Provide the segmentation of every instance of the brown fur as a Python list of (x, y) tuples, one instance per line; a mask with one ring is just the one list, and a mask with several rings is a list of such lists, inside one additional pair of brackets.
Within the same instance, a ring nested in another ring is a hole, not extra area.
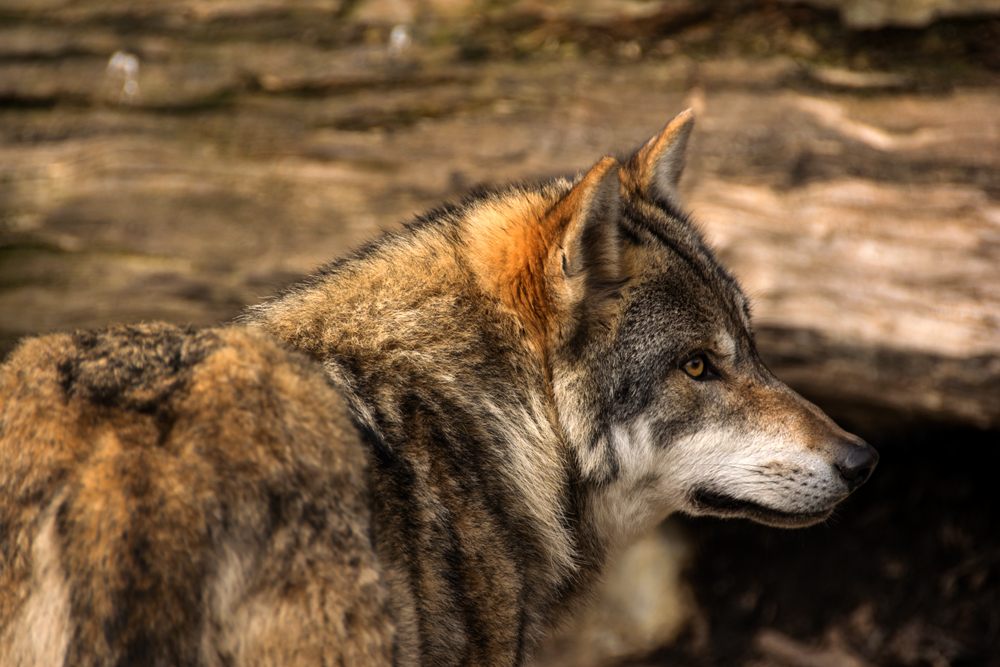
[[(0, 544), (0, 664), (137, 665), (232, 664), (315, 665), (339, 655), (344, 664), (388, 664), (393, 632), (380, 567), (371, 547), (365, 456), (341, 400), (314, 367), (259, 334), (236, 329), (195, 332), (161, 324), (28, 340), (13, 354), (0, 381), (0, 524), (4, 532)], [(295, 650), (269, 654), (272, 646), (295, 646)], [(338, 591), (336, 596), (316, 595), (325, 588)]]

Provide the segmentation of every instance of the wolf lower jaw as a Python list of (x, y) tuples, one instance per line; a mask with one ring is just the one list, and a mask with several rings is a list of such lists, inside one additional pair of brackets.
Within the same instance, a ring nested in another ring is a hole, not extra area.
[(797, 512), (772, 508), (751, 500), (742, 499), (705, 487), (699, 487), (690, 493), (690, 501), (697, 513), (726, 518), (746, 518), (765, 525), (782, 528), (794, 528), (807, 527), (822, 522), (831, 516), (837, 504), (843, 500), (847, 494), (833, 499), (827, 508), (817, 511)]

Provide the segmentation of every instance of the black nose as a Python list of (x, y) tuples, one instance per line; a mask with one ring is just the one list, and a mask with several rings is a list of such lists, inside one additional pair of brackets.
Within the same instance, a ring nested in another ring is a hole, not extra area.
[(879, 460), (879, 456), (876, 450), (861, 439), (855, 439), (848, 442), (844, 442), (841, 448), (839, 460), (834, 464), (851, 492), (863, 484), (870, 476)]

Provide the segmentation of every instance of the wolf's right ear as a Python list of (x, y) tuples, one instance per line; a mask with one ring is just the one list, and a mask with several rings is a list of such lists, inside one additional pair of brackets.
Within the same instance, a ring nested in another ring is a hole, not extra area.
[(694, 124), (694, 113), (689, 109), (679, 114), (658, 134), (652, 138), (625, 163), (622, 169), (622, 179), (629, 188), (652, 200), (660, 199), (675, 204), (680, 204), (677, 188), (684, 167), (687, 144)]

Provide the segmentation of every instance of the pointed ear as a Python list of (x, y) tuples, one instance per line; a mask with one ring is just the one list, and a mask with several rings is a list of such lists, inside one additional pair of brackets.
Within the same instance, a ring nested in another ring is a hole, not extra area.
[(617, 274), (619, 250), (618, 245), (617, 223), (620, 212), (620, 191), (617, 161), (609, 157), (603, 159), (585, 175), (556, 207), (564, 209), (563, 214), (568, 213), (569, 220), (562, 238), (560, 266), (564, 278), (571, 279), (586, 273)]
[(659, 134), (652, 138), (627, 161), (623, 168), (622, 178), (630, 188), (651, 199), (661, 199), (674, 203), (679, 203), (677, 187), (684, 168), (687, 143), (694, 124), (693, 111), (689, 109), (677, 115)]
[(621, 241), (618, 223), (621, 205), (619, 164), (614, 158), (606, 157), (594, 166), (552, 210), (550, 215), (565, 222), (561, 239), (550, 259), (549, 274), (559, 308), (564, 317), (574, 321), (598, 314), (610, 299), (617, 294), (624, 280)]

